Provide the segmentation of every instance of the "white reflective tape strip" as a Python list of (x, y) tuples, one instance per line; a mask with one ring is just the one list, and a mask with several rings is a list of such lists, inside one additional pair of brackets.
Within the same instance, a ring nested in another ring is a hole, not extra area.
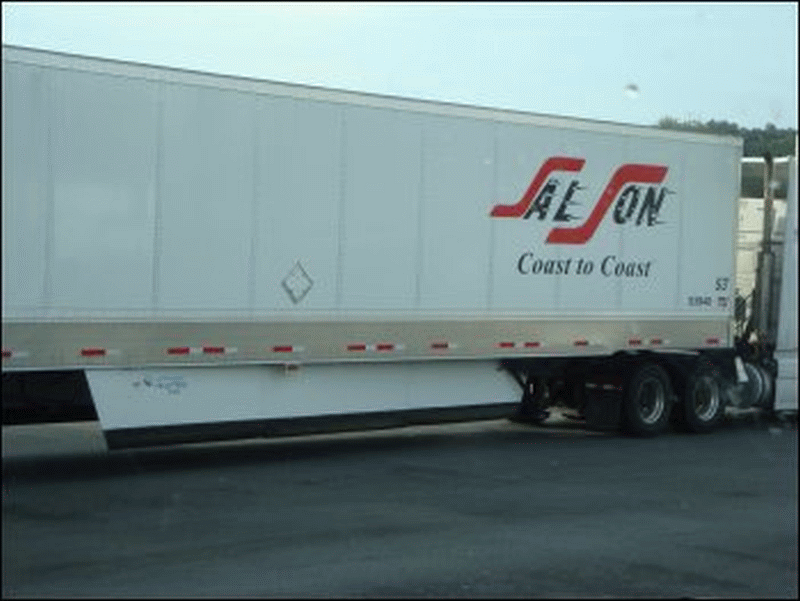
[(12, 359), (25, 358), (30, 356), (29, 352), (25, 351), (2, 350), (2, 359)]

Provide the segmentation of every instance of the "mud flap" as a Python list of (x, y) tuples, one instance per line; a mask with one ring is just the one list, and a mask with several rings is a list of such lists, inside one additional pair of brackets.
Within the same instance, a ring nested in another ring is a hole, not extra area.
[(623, 396), (621, 390), (610, 388), (606, 385), (586, 383), (586, 403), (585, 407), (586, 427), (593, 430), (604, 431), (616, 431), (620, 429), (621, 423), (621, 412)]

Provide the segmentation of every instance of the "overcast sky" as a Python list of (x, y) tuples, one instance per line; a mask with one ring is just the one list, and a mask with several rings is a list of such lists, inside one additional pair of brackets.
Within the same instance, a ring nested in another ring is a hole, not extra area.
[(661, 117), (728, 120), (746, 127), (762, 127), (768, 122), (797, 129), (798, 3), (585, 4), (232, 4), (98, 4), (3, 2), (2, 43), (221, 73), (379, 93), (640, 124), (655, 124)]

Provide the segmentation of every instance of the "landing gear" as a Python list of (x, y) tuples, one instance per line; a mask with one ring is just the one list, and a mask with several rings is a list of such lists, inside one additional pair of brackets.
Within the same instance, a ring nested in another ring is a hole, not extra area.
[(545, 379), (540, 377), (532, 377), (523, 387), (523, 395), (517, 413), (514, 418), (514, 421), (537, 424), (541, 424), (550, 416), (550, 412), (545, 409), (546, 393), (547, 389)]

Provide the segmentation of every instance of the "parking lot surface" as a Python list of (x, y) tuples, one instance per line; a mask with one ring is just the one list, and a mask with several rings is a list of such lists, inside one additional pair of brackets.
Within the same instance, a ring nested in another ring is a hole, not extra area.
[(534, 427), (500, 421), (263, 441), (258, 440), (130, 451), (106, 452), (96, 423), (3, 428), (3, 596), (8, 597), (142, 596), (421, 597), (686, 596), (743, 597), (797, 597), (797, 428), (744, 419), (728, 420), (720, 431), (702, 436), (670, 434), (654, 439), (635, 439), (588, 432), (563, 423)]

